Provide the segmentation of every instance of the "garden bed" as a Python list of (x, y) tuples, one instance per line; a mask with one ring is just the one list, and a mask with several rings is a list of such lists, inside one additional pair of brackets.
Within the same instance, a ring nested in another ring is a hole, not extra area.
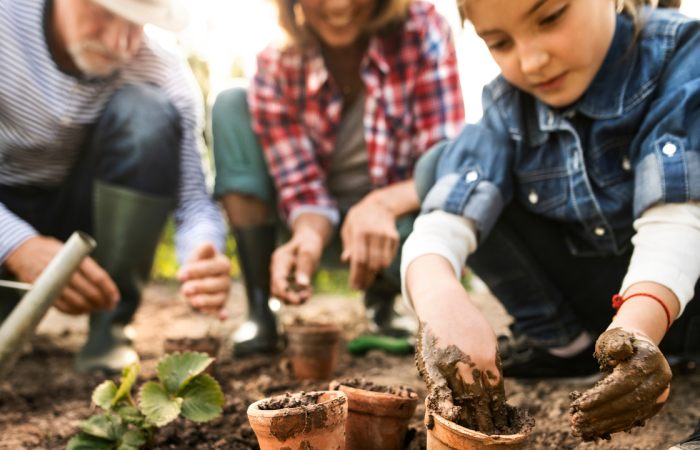
[[(73, 320), (52, 311), (32, 342), (33, 349), (21, 358), (8, 380), (0, 381), (0, 449), (64, 449), (69, 439), (80, 431), (77, 424), (97, 411), (90, 401), (93, 389), (104, 380), (103, 376), (75, 376), (72, 371), (73, 356), (85, 338), (87, 323), (84, 318)], [(505, 381), (509, 404), (530, 409), (537, 422), (526, 449), (586, 449), (665, 450), (689, 435), (700, 417), (700, 372), (674, 377), (670, 399), (661, 413), (644, 428), (613, 436), (612, 442), (582, 444), (580, 440), (569, 435), (569, 391), (587, 389), (586, 385), (547, 381)], [(288, 357), (283, 355), (233, 360), (222, 347), (214, 376), (219, 382), (225, 395), (224, 415), (202, 426), (181, 418), (159, 430), (156, 440), (158, 449), (215, 449), (248, 450), (259, 448), (246, 415), (247, 407), (255, 401), (289, 392), (327, 390), (329, 381), (301, 382), (294, 379)], [(137, 387), (156, 378), (155, 368), (166, 338), (197, 338), (210, 334), (226, 336), (243, 320), (245, 311), (242, 286), (235, 284), (229, 306), (232, 318), (221, 324), (197, 314), (179, 297), (175, 286), (152, 284), (146, 292), (144, 303), (134, 322), (137, 349), (142, 356), (142, 367)], [(425, 448), (426, 431), (423, 423), (425, 388), (415, 368), (412, 356), (388, 356), (379, 351), (371, 351), (365, 356), (352, 356), (341, 350), (334, 379), (365, 378), (378, 384), (410, 386), (419, 394), (420, 402), (411, 423), (405, 448), (415, 450)], [(302, 308), (285, 308), (285, 320), (290, 321), (299, 315), (310, 320), (334, 321), (342, 325), (344, 343), (366, 332), (362, 302), (359, 296), (318, 296)], [(500, 309), (487, 294), (475, 294), (474, 298), (495, 327), (502, 329), (507, 320)]]

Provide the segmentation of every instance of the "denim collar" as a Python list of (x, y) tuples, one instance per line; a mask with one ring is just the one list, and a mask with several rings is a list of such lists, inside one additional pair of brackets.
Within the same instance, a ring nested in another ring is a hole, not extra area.
[(619, 117), (624, 114), (627, 87), (634, 71), (638, 50), (637, 46), (633, 45), (635, 37), (635, 25), (632, 19), (622, 14), (617, 14), (615, 33), (610, 47), (601, 67), (583, 96), (568, 108), (558, 110), (535, 98), (537, 117), (537, 130), (533, 129), (534, 123), (530, 123), (529, 130), (532, 145), (544, 141), (547, 133), (561, 128), (562, 118), (569, 114), (580, 113), (593, 119), (600, 120)]

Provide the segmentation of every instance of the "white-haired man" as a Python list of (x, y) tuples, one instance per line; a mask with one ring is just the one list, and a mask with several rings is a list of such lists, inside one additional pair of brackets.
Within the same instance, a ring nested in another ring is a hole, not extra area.
[[(32, 283), (73, 231), (79, 229), (93, 234), (99, 244), (93, 259), (87, 257), (55, 305), (59, 310), (71, 314), (91, 313), (89, 339), (76, 357), (76, 369), (80, 372), (99, 370), (114, 372), (139, 359), (123, 329), (133, 316), (150, 271), (157, 242), (168, 214), (174, 210), (182, 292), (196, 309), (224, 317), (222, 307), (229, 291), (229, 261), (221, 253), (226, 238), (222, 217), (206, 191), (200, 151), (203, 109), (201, 95), (185, 60), (163, 50), (143, 33), (145, 23), (179, 32), (187, 24), (187, 14), (178, 0), (0, 0), (0, 59), (3, 69), (0, 86), (0, 275)], [(4, 288), (0, 292), (0, 323), (19, 300), (17, 294)]]

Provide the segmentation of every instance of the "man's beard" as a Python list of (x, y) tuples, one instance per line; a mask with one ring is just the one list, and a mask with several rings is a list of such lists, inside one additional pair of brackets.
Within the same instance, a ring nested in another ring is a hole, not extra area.
[[(131, 59), (133, 55), (127, 52), (115, 52), (109, 49), (99, 41), (87, 39), (70, 46), (68, 51), (74, 63), (81, 72), (87, 75), (95, 77), (106, 77), (111, 75)], [(102, 58), (93, 53), (98, 53), (107, 56), (109, 59)]]

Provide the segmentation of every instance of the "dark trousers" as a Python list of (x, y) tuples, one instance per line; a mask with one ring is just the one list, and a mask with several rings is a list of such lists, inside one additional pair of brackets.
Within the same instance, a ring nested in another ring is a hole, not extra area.
[[(55, 188), (0, 186), (0, 200), (8, 209), (31, 225), (42, 235), (51, 236), (64, 241), (77, 229), (92, 234), (93, 230), (93, 185), (96, 180), (147, 194), (165, 196), (176, 196), (180, 175), (180, 145), (182, 137), (179, 113), (158, 87), (146, 84), (132, 84), (120, 88), (109, 101), (103, 114), (90, 131), (88, 138), (82, 147), (75, 165), (62, 185)], [(16, 297), (16, 293), (0, 287), (0, 309), (7, 308), (6, 297)]]

